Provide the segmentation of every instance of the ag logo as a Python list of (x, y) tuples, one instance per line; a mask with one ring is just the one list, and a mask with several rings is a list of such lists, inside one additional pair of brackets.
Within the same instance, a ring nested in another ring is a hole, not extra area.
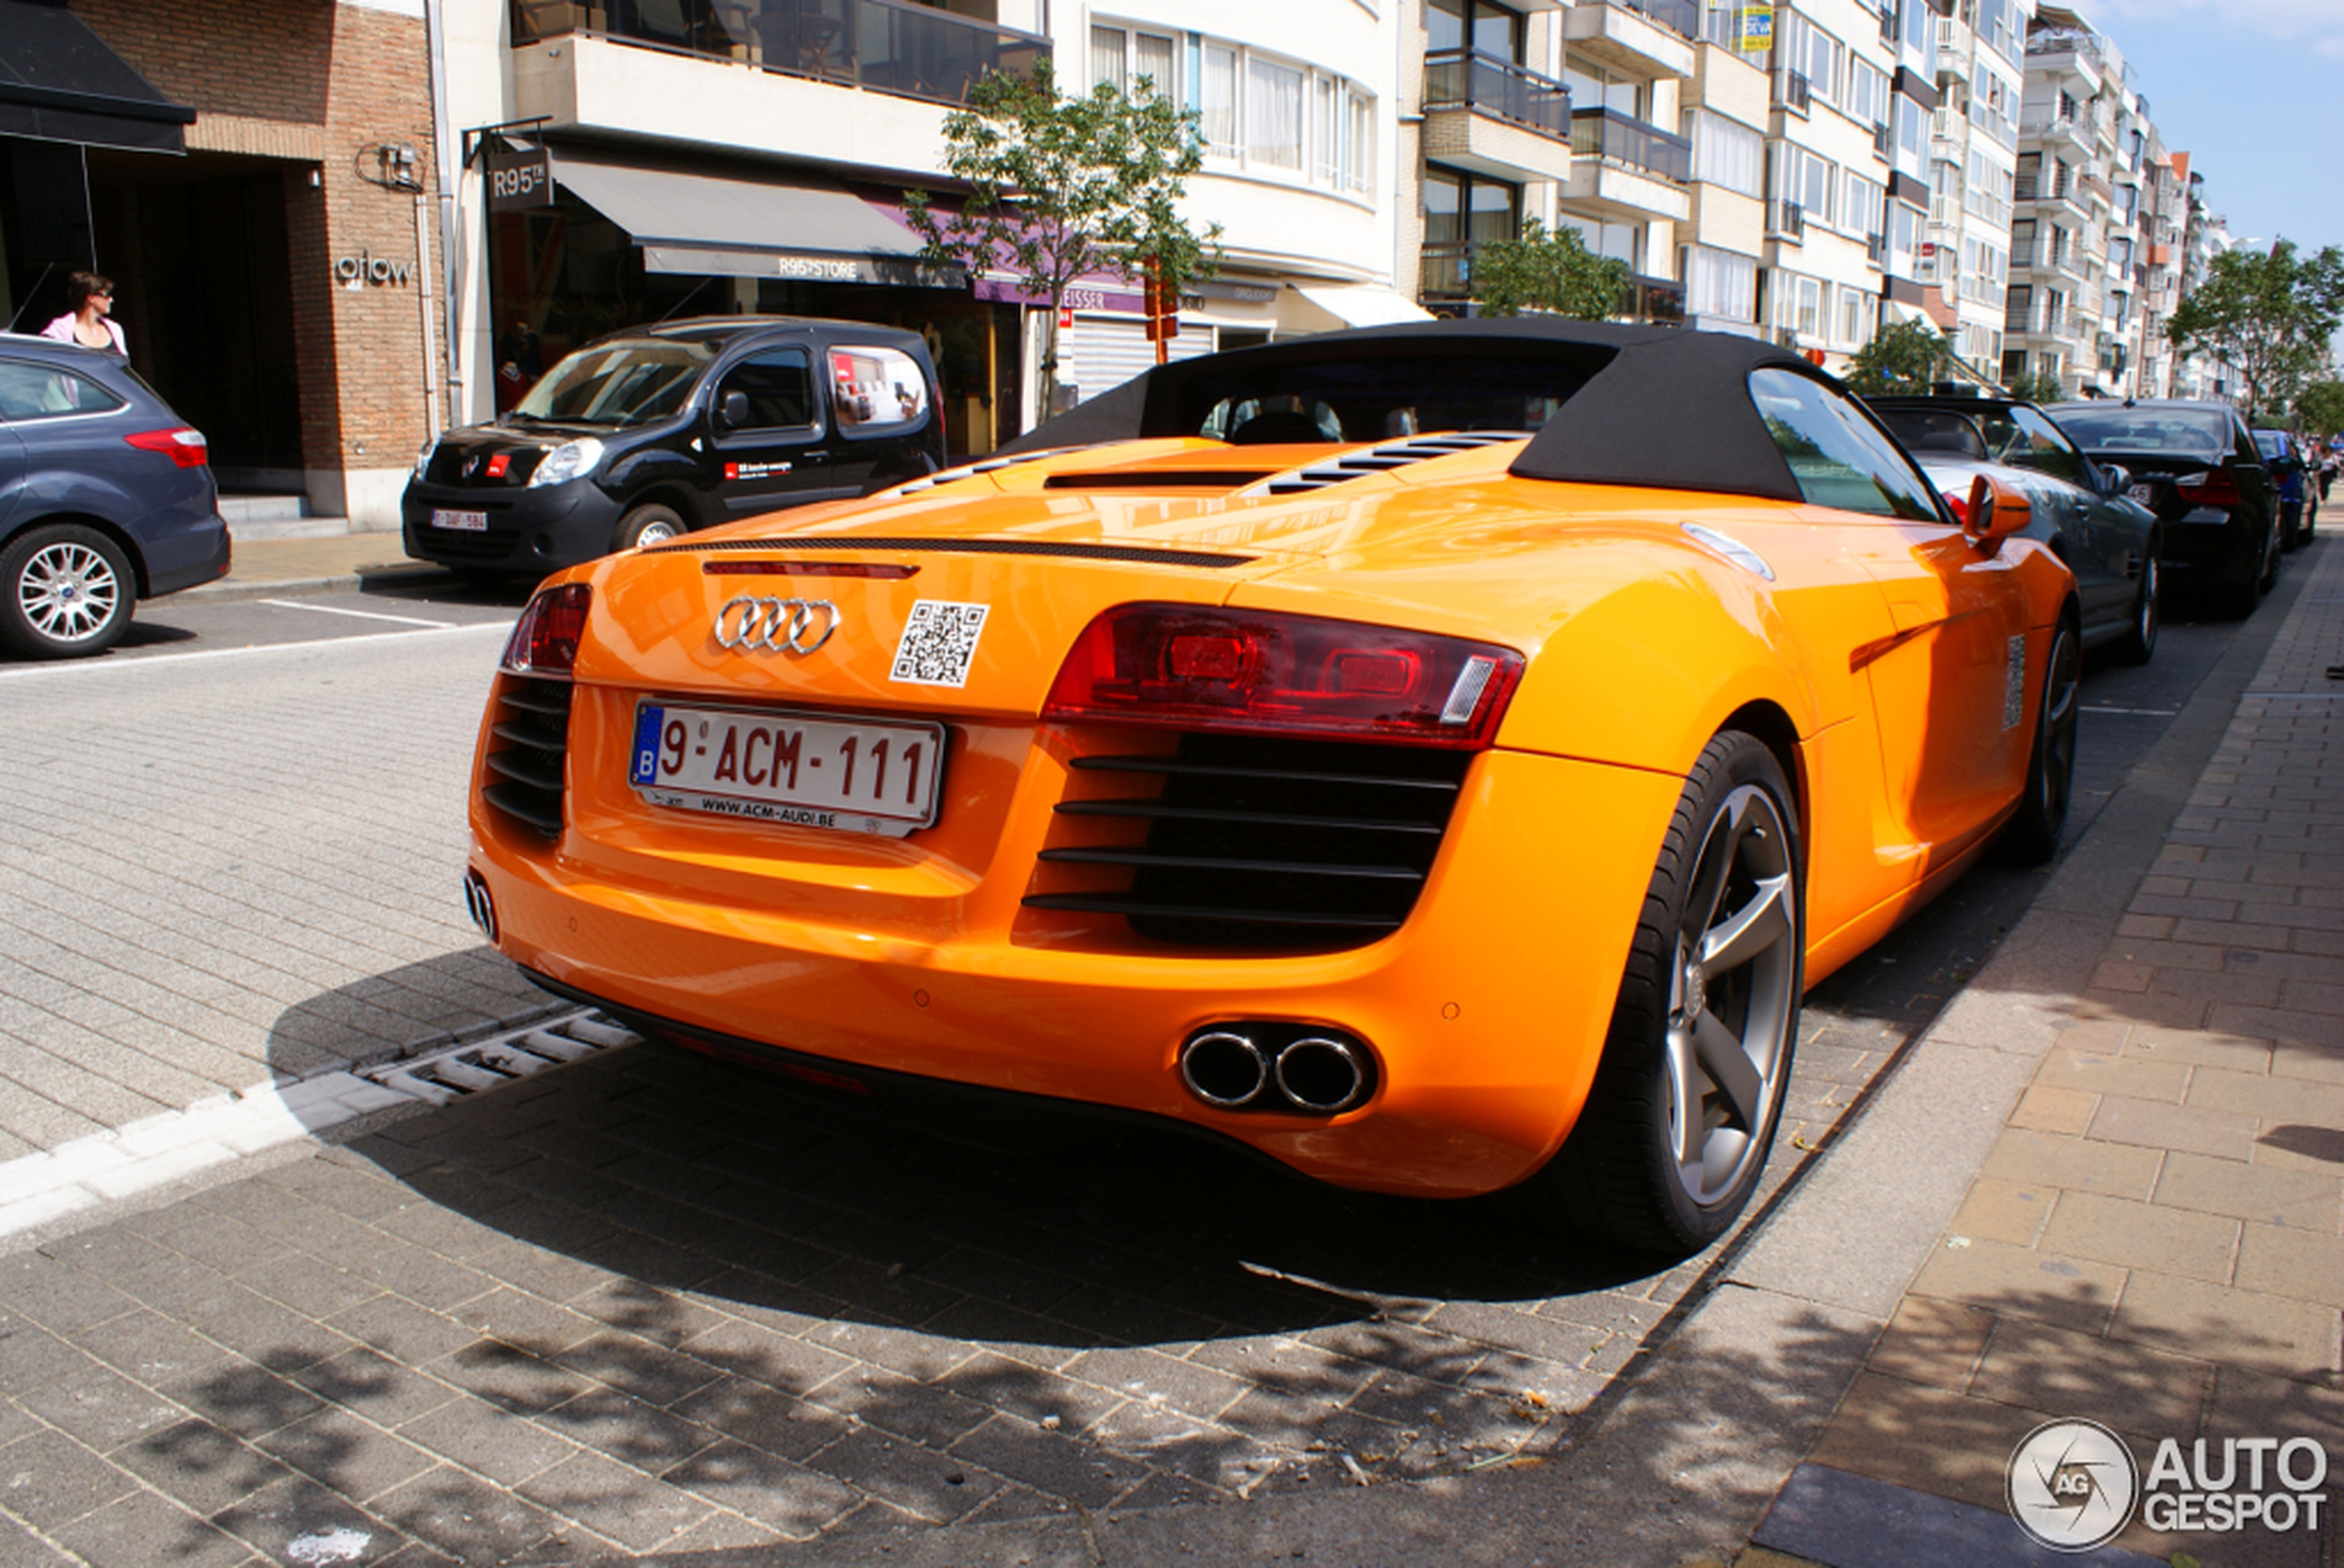
[(2013, 1452), (2006, 1475), (2006, 1502), (2013, 1518), (2038, 1542), (2057, 1551), (2081, 1551), (2102, 1544), (2114, 1537), (2129, 1520), (2141, 1485), (2138, 1469), (2129, 1449), (2114, 1432), (2095, 1422), (2071, 1419), (2048, 1422), (2029, 1432)]

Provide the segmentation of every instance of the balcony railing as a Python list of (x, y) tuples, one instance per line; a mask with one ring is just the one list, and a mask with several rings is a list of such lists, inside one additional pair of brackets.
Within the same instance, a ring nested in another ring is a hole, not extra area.
[(1872, 145), (1875, 157), (1884, 162), (1894, 162), (1894, 157), (1890, 126), (1885, 122), (1875, 122), (1872, 128)]
[(1866, 236), (1866, 251), (1868, 263), (1875, 267), (1884, 267), (1887, 243), (1886, 234), (1873, 232)]
[(1573, 133), (1568, 89), (1562, 82), (1530, 71), (1498, 55), (1477, 50), (1429, 51), (1425, 57), (1424, 108), (1460, 107), (1508, 121), (1555, 139), (1569, 140)]
[(1697, 40), (1701, 35), (1701, 7), (1692, 0), (1607, 0), (1607, 2), (1638, 13), (1689, 40)]
[(1811, 110), (1811, 83), (1806, 75), (1794, 69), (1778, 72), (1775, 81), (1775, 106), (1787, 108), (1804, 114)]
[(2072, 53), (2087, 65), (2096, 76), (2105, 73), (2105, 61), (2098, 40), (2090, 31), (2063, 28), (2031, 29), (2026, 42), (2025, 52), (2029, 60)]
[(517, 46), (570, 34), (587, 34), (633, 45), (756, 66), (762, 69), (956, 105), (976, 80), (994, 71), (1023, 76), (1052, 54), (1048, 39), (900, 0), (510, 0), (512, 38)]
[(1768, 204), (1767, 210), (1768, 221), (1767, 232), (1794, 240), (1803, 239), (1805, 221), (1803, 204), (1778, 199)]
[(1681, 184), (1690, 181), (1692, 151), (1691, 141), (1605, 106), (1574, 111), (1572, 115), (1572, 147), (1575, 156), (1595, 156), (1608, 162), (1625, 165), (1657, 178)]

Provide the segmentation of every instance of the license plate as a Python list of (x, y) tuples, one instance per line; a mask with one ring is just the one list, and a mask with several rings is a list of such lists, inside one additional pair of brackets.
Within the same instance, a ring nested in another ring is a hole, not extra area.
[(645, 800), (663, 807), (710, 815), (889, 836), (902, 836), (935, 822), (945, 737), (942, 724), (837, 718), (798, 712), (714, 709), (646, 702), (640, 703), (628, 781)]
[(2154, 488), (2152, 485), (2144, 483), (2132, 485), (2128, 491), (2128, 496), (2131, 500), (2145, 507), (2151, 506)]
[(431, 524), (435, 528), (472, 532), (485, 532), (488, 526), (487, 514), (483, 511), (436, 509), (432, 512)]

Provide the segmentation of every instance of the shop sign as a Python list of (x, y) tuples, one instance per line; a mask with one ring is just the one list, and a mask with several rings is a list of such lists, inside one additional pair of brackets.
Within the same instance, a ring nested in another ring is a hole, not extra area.
[(409, 261), (373, 257), (366, 250), (354, 255), (339, 257), (331, 264), (334, 281), (346, 289), (359, 290), (370, 285), (406, 286), (412, 280), (412, 265)]
[(555, 202), (551, 157), (544, 147), (523, 148), (508, 146), (490, 151), (485, 171), (491, 211), (513, 210), (549, 206)]

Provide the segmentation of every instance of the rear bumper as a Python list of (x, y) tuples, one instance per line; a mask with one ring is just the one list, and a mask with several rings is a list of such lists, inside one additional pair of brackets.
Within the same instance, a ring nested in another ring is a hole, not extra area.
[(2254, 582), (2262, 570), (2265, 525), (2245, 511), (2201, 509), (2163, 523), (2160, 533), (2159, 563), (2173, 582), (2236, 587)]
[(158, 597), (216, 581), (228, 575), (232, 563), (233, 542), (225, 523), (215, 515), (216, 535), (211, 548), (203, 559), (173, 569), (163, 570), (149, 567), (148, 597)]

